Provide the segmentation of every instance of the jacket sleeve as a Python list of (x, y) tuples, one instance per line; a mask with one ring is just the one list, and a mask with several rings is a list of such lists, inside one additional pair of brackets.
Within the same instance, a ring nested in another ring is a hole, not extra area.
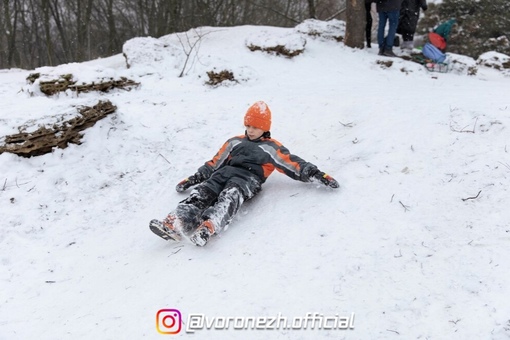
[(317, 172), (317, 168), (314, 164), (307, 162), (298, 156), (291, 154), (288, 149), (279, 143), (273, 140), (273, 146), (268, 145), (265, 151), (270, 154), (276, 170), (295, 180), (306, 182), (310, 181), (311, 176)]
[(206, 179), (210, 177), (213, 172), (224, 166), (229, 158), (231, 152), (234, 147), (241, 142), (238, 138), (234, 137), (225, 142), (220, 149), (212, 159), (204, 163), (198, 170), (199, 173), (203, 175)]

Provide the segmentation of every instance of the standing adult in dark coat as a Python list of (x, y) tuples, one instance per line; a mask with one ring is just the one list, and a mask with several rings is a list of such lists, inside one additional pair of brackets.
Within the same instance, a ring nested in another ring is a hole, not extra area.
[[(392, 50), (394, 43), (396, 31), (398, 24), (400, 9), (403, 0), (377, 0), (377, 10), (379, 18), (378, 33), (379, 55), (389, 56), (392, 57), (396, 56)], [(388, 33), (385, 39), (385, 28), (388, 21), (389, 23)]]
[(403, 42), (401, 46), (402, 49), (413, 49), (413, 41), (420, 13), (420, 8), (426, 11), (428, 7), (426, 0), (403, 0), (400, 11), (399, 19), (399, 23), (397, 29), (397, 33), (401, 34), (403, 38)]
[(371, 37), (372, 25), (373, 21), (371, 13), (371, 5), (376, 1), (374, 0), (365, 0), (366, 20), (366, 39), (367, 47), (370, 48), (371, 46)]

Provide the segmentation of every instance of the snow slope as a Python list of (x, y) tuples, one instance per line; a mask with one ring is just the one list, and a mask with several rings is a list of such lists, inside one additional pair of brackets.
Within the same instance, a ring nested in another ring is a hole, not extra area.
[[(301, 29), (245, 26), (232, 28), (204, 28), (159, 39), (136, 38), (124, 45), (131, 66), (128, 70), (123, 56), (36, 70), (49, 77), (70, 73), (81, 81), (124, 76), (142, 83), (136, 90), (74, 95), (70, 92), (47, 98), (24, 80), (32, 70), (0, 70), (0, 137), (17, 132), (19, 126), (26, 123), (27, 131), (76, 114), (76, 107), (107, 99), (117, 105), (118, 111), (84, 132), (83, 144), (28, 159), (5, 153), (0, 156), (0, 339), (162, 339), (156, 328), (156, 313), (161, 309), (178, 309), (182, 314), (182, 330), (174, 337), (209, 339), (510, 339), (510, 215), (508, 208), (510, 165), (508, 130), (510, 123), (509, 76), (483, 65), (473, 77), (460, 67), (447, 74), (430, 73), (420, 65), (395, 58), (390, 68), (380, 63), (390, 59), (376, 56), (377, 48), (355, 51), (331, 39), (309, 36)], [(202, 248), (162, 241), (147, 229), (151, 218), (163, 218), (186, 194), (175, 193), (174, 185), (212, 157), (227, 138), (243, 133), (243, 114), (256, 100), (266, 100), (273, 113), (272, 135), (292, 151), (340, 181), (340, 191), (294, 181), (278, 173), (270, 177), (257, 197), (244, 205), (228, 230)], [(212, 329), (186, 333), (189, 314), (202, 313), (214, 322), (226, 317), (286, 317), (288, 321), (311, 313), (339, 317), (355, 315), (354, 329), (311, 329), (310, 320), (307, 329)], [(269, 45), (278, 42), (306, 50), (292, 59), (247, 49), (250, 42)], [(238, 82), (212, 87), (205, 84), (207, 71), (232, 70)], [(184, 77), (179, 78), (191, 43), (200, 37), (198, 45), (191, 51)], [(338, 26), (317, 25), (325, 30), (342, 29)]]

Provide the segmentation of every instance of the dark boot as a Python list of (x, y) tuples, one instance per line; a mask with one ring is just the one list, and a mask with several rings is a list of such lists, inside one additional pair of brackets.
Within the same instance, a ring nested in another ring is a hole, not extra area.
[(397, 56), (391, 49), (389, 50), (384, 50), (382, 53), (383, 56), (392, 57), (397, 57)]

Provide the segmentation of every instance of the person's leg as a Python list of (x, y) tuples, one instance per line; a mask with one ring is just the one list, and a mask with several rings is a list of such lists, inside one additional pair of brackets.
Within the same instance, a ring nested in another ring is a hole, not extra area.
[(371, 10), (371, 3), (367, 3), (369, 4), (365, 4), (366, 16), (366, 39), (367, 47), (370, 48), (371, 46), (371, 32), (373, 20), (372, 21)]
[(393, 47), (396, 33), (396, 29), (397, 29), (400, 12), (398, 11), (389, 11), (391, 12), (387, 12), (387, 18), (389, 22), (389, 25), (388, 34), (386, 38), (385, 45), (385, 50), (387, 51), (391, 51)]
[(387, 12), (378, 12), (379, 21), (378, 25), (377, 42), (378, 40), (379, 50), (379, 55), (380, 53), (381, 55), (385, 48), (384, 42), (386, 21), (387, 21), (388, 17), (387, 16)]
[(215, 234), (218, 234), (228, 225), (239, 210), (245, 199), (239, 186), (234, 183), (229, 183), (220, 194), (216, 203), (212, 206), (206, 209), (202, 214), (201, 219), (204, 221), (210, 221), (214, 230), (210, 230)]
[(219, 195), (215, 204), (204, 210), (201, 216), (202, 221), (200, 225), (190, 238), (192, 242), (199, 246), (204, 246), (208, 241), (211, 235), (221, 233), (232, 220), (237, 213), (244, 202), (252, 198), (260, 191), (261, 187), (260, 182), (254, 179), (242, 180), (238, 178), (234, 178), (227, 183)]
[(200, 185), (192, 190), (189, 197), (180, 202), (174, 211), (168, 215), (167, 220), (173, 223), (176, 228), (186, 234), (193, 232), (200, 224), (200, 217), (204, 210), (211, 206), (217, 198), (219, 196), (212, 190), (204, 185)]
[(413, 35), (409, 33), (402, 33), (403, 41), (401, 45), (401, 49), (403, 50), (405, 49), (412, 50), (413, 46)]
[(199, 226), (200, 220), (200, 216), (204, 210), (212, 204), (213, 204), (217, 197), (217, 194), (209, 188), (203, 185), (200, 185), (192, 191), (189, 197), (179, 203), (175, 210), (168, 214), (166, 218), (161, 221), (156, 219), (152, 220), (149, 225), (150, 230), (165, 240), (172, 240), (177, 241), (181, 240), (183, 234), (188, 234)]

